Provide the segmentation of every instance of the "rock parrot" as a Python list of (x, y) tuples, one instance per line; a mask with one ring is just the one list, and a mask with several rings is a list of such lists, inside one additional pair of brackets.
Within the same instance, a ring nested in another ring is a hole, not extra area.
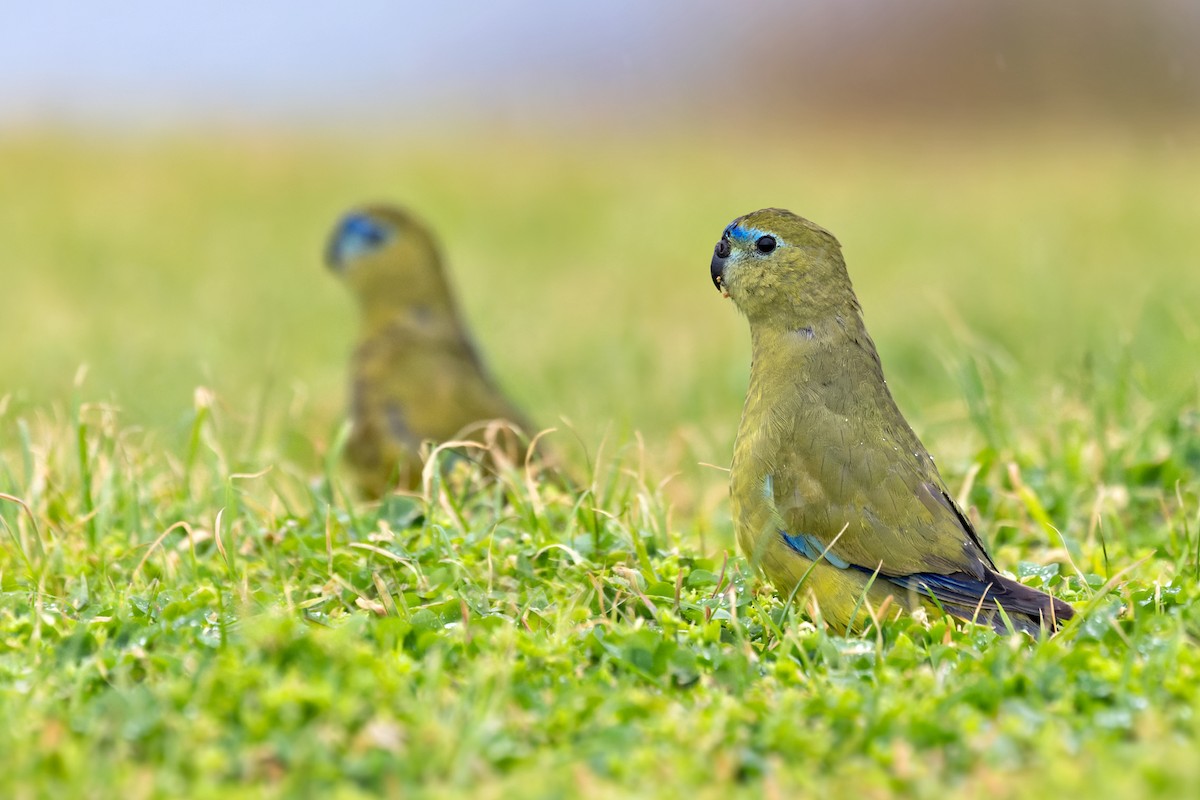
[[(352, 360), (350, 417), (352, 426), (345, 453), (365, 494), (376, 498), (392, 488), (417, 486), (421, 475), (420, 445), (425, 441), (441, 442), (461, 437), (482, 440), (484, 421), (505, 420), (528, 434), (532, 429), (489, 376), (467, 331), (442, 266), (437, 245), (425, 226), (405, 211), (385, 205), (368, 205), (349, 211), (340, 219), (327, 242), (326, 265), (350, 287), (360, 306), (361, 334)], [(525, 455), (514, 434), (505, 432), (501, 443), (516, 460)]]
[(1006, 615), (1014, 629), (1035, 635), (1041, 627), (1052, 631), (1075, 613), (1068, 604), (1001, 575), (973, 527), (951, 497), (933, 461), (896, 406), (886, 384), (878, 354), (866, 330), (837, 239), (825, 229), (785, 210), (763, 209), (736, 219), (724, 231), (711, 259), (711, 280), (750, 322), (752, 355), (750, 380), (731, 465), (731, 508), (739, 546), (785, 596), (798, 590), (813, 599), (823, 618), (840, 631), (860, 627), (869, 619), (867, 609), (936, 609), (1007, 632)]

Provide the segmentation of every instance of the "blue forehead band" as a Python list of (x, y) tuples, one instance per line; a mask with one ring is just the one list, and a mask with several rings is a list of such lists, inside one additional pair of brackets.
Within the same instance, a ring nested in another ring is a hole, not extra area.
[(326, 248), (326, 262), (331, 266), (340, 268), (352, 260), (377, 249), (391, 239), (393, 234), (389, 227), (364, 212), (351, 212), (342, 218), (331, 236)]
[(769, 235), (775, 238), (778, 242), (782, 242), (777, 235), (752, 227), (743, 227), (738, 220), (727, 226), (723, 234), (723, 238), (731, 239), (740, 243), (747, 243), (754, 242), (765, 235)]

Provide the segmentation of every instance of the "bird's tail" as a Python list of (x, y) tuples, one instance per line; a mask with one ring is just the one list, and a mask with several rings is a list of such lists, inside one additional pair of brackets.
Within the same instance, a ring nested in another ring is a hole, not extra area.
[(983, 579), (962, 572), (949, 574), (921, 573), (896, 582), (925, 596), (952, 615), (981, 624), (989, 624), (998, 632), (1007, 634), (1010, 622), (1012, 628), (1034, 636), (1043, 628), (1052, 632), (1075, 615), (1073, 608), (1065, 602), (989, 570)]

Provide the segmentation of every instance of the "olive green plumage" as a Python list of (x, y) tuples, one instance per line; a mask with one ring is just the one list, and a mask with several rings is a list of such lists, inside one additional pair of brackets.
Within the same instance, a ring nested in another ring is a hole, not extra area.
[(942, 607), (951, 614), (1006, 630), (1000, 606), (1015, 628), (1033, 634), (1042, 626), (1052, 629), (1073, 615), (1070, 605), (1000, 575), (972, 526), (953, 501), (932, 459), (900, 413), (887, 387), (877, 352), (864, 326), (837, 240), (828, 231), (787, 211), (766, 208), (737, 219), (726, 229), (710, 263), (712, 279), (749, 320), (752, 344), (751, 377), (731, 466), (731, 504), (739, 547), (785, 595), (801, 583), (827, 621), (841, 629), (859, 627), (870, 613)]
[[(421, 222), (399, 208), (375, 204), (350, 211), (339, 222), (328, 241), (326, 264), (346, 283), (360, 304), (361, 331), (351, 364), (351, 430), (345, 453), (365, 494), (376, 497), (395, 487), (416, 487), (421, 475), (420, 447), (424, 441), (441, 442), (465, 437), (475, 440), (484, 439), (483, 421), (504, 420), (529, 433), (524, 416), (509, 402), (486, 371), (466, 329), (444, 271), (435, 241)], [(500, 445), (514, 460), (524, 458), (523, 449), (511, 432), (501, 432)]]

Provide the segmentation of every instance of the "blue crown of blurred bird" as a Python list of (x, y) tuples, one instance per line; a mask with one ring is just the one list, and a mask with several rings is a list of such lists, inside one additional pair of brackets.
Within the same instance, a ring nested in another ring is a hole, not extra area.
[[(422, 476), (421, 445), (467, 439), (488, 443), (485, 461), (493, 466), (499, 456), (519, 465), (525, 456), (525, 446), (512, 427), (523, 433), (533, 430), (487, 372), (461, 316), (435, 240), (424, 225), (405, 210), (382, 204), (355, 208), (340, 218), (329, 238), (325, 256), (327, 266), (348, 286), (360, 305), (361, 329), (351, 366), (350, 395), (351, 429), (344, 453), (365, 496), (377, 497), (394, 488), (416, 488)], [(461, 455), (475, 459), (478, 454), (463, 450)], [(508, 424), (483, 424), (498, 420)]]
[(873, 617), (922, 608), (989, 625), (1001, 632), (1053, 630), (1075, 613), (1066, 603), (1001, 575), (970, 521), (952, 499), (934, 463), (898, 409), (886, 385), (879, 356), (866, 329), (837, 240), (829, 231), (785, 210), (763, 209), (735, 219), (724, 231), (711, 259), (710, 274), (717, 289), (731, 299), (750, 323), (752, 356), (750, 379), (731, 464), (731, 508), (740, 550), (789, 598), (802, 594), (825, 621), (841, 631), (861, 628)]

